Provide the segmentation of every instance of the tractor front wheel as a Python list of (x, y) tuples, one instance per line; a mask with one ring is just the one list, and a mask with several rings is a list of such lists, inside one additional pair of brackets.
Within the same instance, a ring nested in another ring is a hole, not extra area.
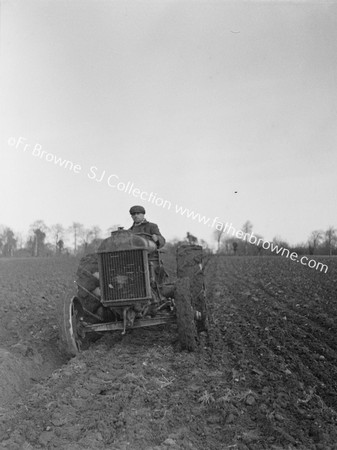
[(63, 303), (62, 313), (61, 332), (61, 339), (65, 348), (66, 352), (71, 356), (76, 356), (81, 350), (85, 338), (85, 334), (83, 330), (83, 321), (84, 313), (83, 308), (79, 299), (75, 296), (66, 296)]

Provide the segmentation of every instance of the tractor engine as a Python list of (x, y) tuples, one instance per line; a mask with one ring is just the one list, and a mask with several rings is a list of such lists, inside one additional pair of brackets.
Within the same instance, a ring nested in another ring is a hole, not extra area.
[(111, 236), (103, 241), (97, 251), (100, 288), (100, 301), (104, 308), (103, 313), (106, 317), (108, 309), (124, 323), (124, 330), (133, 326), (135, 319), (147, 316), (155, 317), (157, 310), (157, 305), (160, 300), (161, 296), (156, 277), (156, 270), (159, 266), (159, 257), (156, 244), (146, 235), (136, 234), (126, 230), (120, 230), (111, 233)]
[(103, 241), (98, 249), (98, 260), (100, 281), (101, 301), (104, 306), (122, 306), (142, 302), (146, 303), (153, 298), (152, 288), (154, 287), (155, 279), (153, 266), (149, 260), (149, 254), (156, 252), (156, 244), (145, 237), (140, 235), (134, 234), (129, 231), (120, 230), (111, 233), (111, 236)]

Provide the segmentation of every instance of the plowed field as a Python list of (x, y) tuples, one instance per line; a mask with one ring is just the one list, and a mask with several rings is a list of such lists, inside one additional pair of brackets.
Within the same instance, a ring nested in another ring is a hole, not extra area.
[(324, 260), (329, 266), (328, 274), (321, 273), (280, 257), (214, 257), (206, 267), (206, 282), (210, 324), (208, 335), (202, 334), (198, 353), (179, 352), (176, 325), (169, 325), (156, 328), (131, 330), (124, 337), (119, 333), (107, 333), (78, 356), (68, 361), (59, 349), (57, 309), (73, 278), (79, 262), (71, 258), (0, 259), (0, 326), (0, 449), (20, 450), (45, 449), (76, 450), (85, 449), (142, 450), (187, 449), (294, 450), (337, 449), (337, 310), (335, 290), (337, 282), (337, 261), (332, 258)]

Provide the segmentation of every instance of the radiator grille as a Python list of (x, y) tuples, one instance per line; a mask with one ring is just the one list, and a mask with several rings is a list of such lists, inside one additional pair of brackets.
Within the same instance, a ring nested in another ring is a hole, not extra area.
[(99, 254), (101, 290), (103, 295), (102, 297), (104, 301), (139, 299), (148, 297), (147, 286), (148, 271), (146, 253), (142, 250), (135, 250), (119, 251)]

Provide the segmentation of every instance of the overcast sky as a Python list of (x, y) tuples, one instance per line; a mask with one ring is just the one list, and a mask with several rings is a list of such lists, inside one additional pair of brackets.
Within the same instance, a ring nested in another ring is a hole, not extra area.
[[(158, 223), (165, 238), (184, 237), (187, 231), (210, 242), (214, 217), (239, 229), (248, 218), (253, 224), (253, 231), (271, 240), (276, 234), (292, 244), (306, 241), (311, 231), (337, 225), (337, 135), (336, 124), (337, 102), (337, 5), (327, 2), (291, 2), (159, 1), (43, 0), (3, 0), (1, 4), (1, 155), (0, 176), (1, 200), (0, 223), (24, 233), (35, 220), (42, 219), (49, 225), (60, 223), (68, 227), (74, 220), (88, 226), (97, 224), (104, 230), (115, 224), (130, 227), (129, 207), (140, 203), (146, 208), (148, 220)], [(176, 204), (210, 219), (207, 225), (177, 213)], [(118, 181), (144, 192), (142, 201), (133, 194), (117, 190)], [(152, 191), (158, 199), (157, 205), (148, 199)]]

